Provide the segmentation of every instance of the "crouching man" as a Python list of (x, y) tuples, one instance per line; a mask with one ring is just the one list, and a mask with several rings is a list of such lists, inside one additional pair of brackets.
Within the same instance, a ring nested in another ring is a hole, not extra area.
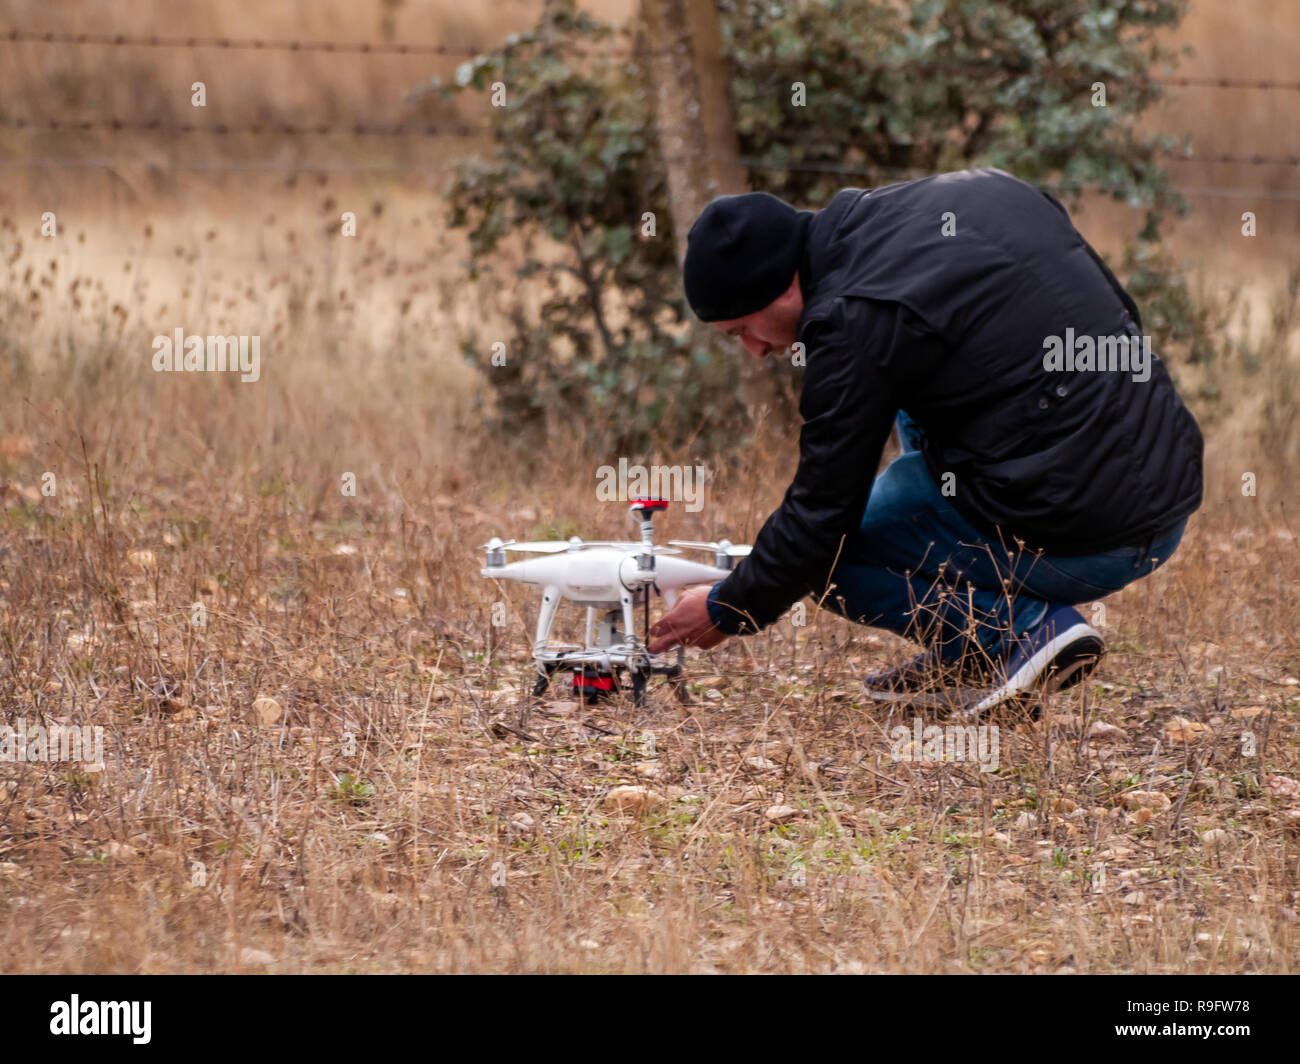
[[(805, 356), (799, 462), (794, 481), (755, 539), (753, 552), (724, 582), (685, 594), (652, 630), (652, 653), (680, 644), (704, 647), (766, 627), (805, 594), (853, 620), (914, 638), (926, 648), (915, 661), (865, 678), (869, 695), (891, 700), (949, 684), (980, 688), (971, 712), (1074, 684), (1089, 673), (1105, 650), (1102, 638), (1076, 609), (1147, 575), (1171, 556), (1202, 497), (1202, 436), (1143, 332), (1137, 306), (1052, 197), (999, 170), (985, 169), (937, 176), (871, 190), (845, 189), (819, 212), (800, 211), (767, 193), (720, 197), (704, 210), (689, 233), (683, 285), (694, 312), (761, 358), (801, 342)], [(886, 440), (896, 424), (903, 453), (874, 478)]]

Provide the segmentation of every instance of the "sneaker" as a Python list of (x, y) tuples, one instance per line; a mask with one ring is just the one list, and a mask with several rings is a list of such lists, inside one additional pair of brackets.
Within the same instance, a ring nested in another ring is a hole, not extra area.
[(1013, 701), (1037, 701), (1045, 694), (1065, 689), (1078, 683), (1093, 671), (1106, 649), (1102, 635), (1087, 624), (1080, 612), (1067, 605), (1051, 606), (1042, 622), (1018, 639), (1003, 665), (998, 671), (1001, 682), (974, 702), (965, 712), (968, 717), (977, 718), (994, 707)]
[(945, 688), (987, 684), (994, 674), (998, 664), (976, 651), (965, 655), (957, 662), (943, 663), (935, 650), (930, 649), (898, 667), (877, 671), (866, 676), (863, 682), (864, 694), (877, 701), (899, 701)]

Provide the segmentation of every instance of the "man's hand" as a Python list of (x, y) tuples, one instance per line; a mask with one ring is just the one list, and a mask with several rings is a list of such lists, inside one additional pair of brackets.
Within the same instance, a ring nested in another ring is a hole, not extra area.
[(678, 645), (710, 649), (729, 637), (713, 625), (708, 614), (707, 601), (711, 587), (694, 587), (683, 592), (673, 609), (650, 628), (652, 637), (647, 650), (655, 655)]

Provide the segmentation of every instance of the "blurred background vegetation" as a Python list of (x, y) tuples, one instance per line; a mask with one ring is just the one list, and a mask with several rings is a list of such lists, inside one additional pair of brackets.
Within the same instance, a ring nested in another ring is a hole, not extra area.
[[(811, 209), (835, 193), (973, 165), (996, 165), (1056, 192), (1137, 296), (1148, 327), (1202, 421), (1236, 446), (1249, 436), (1274, 459), (1292, 461), (1300, 445), (1284, 396), (1295, 392), (1295, 275), (1289, 249), (1300, 222), (1291, 67), (1300, 16), (1278, 0), (1249, 0), (1231, 10), (1196, 0), (884, 0), (507, 3), (490, 14), (446, 5), (317, 3), (264, 8), (249, 2), (125, 7), (73, 3), (57, 12), (27, 0), (4, 0), (0, 36), (0, 249), (6, 262), (0, 354), (13, 380), (29, 386), (50, 372), (101, 402), (117, 390), (150, 419), (186, 399), (147, 370), (148, 337), (172, 328), (261, 334), (269, 340), (266, 388), (235, 412), (204, 402), (186, 420), (201, 454), (233, 428), (255, 439), (322, 436), (323, 451), (362, 446), (377, 420), (416, 443), (410, 454), (510, 452), (512, 469), (527, 470), (545, 439), (584, 455), (698, 453), (717, 461), (759, 439), (793, 439), (799, 373), (786, 362), (757, 365), (691, 322), (680, 288), (681, 224), (716, 192), (764, 189)], [(1242, 212), (1257, 213), (1259, 236), (1242, 237)], [(358, 216), (356, 240), (340, 236), (345, 210)], [(55, 237), (40, 233), (42, 211), (59, 215)], [(207, 107), (190, 106), (193, 82), (206, 83)], [(496, 83), (506, 87), (505, 107), (491, 106)]]
[[(1162, 94), (1151, 73), (1177, 57), (1156, 32), (1179, 24), (1186, 0), (1139, 4), (1107, 0), (1085, 6), (1027, 0), (925, 0), (907, 6), (859, 0), (829, 0), (817, 3), (732, 3), (719, 9), (736, 141), (708, 146), (708, 151), (736, 155), (747, 188), (762, 188), (801, 206), (821, 206), (845, 186), (873, 187), (930, 173), (993, 165), (1053, 190), (1072, 207), (1090, 187), (1136, 210), (1144, 221), (1125, 248), (1125, 264), (1149, 306), (1160, 350), (1182, 340), (1200, 360), (1216, 357), (1220, 339), (1190, 298), (1183, 274), (1158, 244), (1162, 217), (1187, 211), (1156, 153), (1179, 148), (1179, 137), (1137, 131), (1137, 120)], [(573, 0), (554, 0), (536, 26), (462, 66), (442, 96), (483, 95), (494, 84), (508, 84), (512, 102), (493, 126), (493, 155), (468, 162), (449, 190), (453, 225), (468, 225), (474, 262), (488, 268), (506, 236), (548, 234), (565, 252), (546, 263), (531, 254), (513, 273), (519, 283), (544, 278), (551, 289), (535, 321), (522, 313), (518, 287), (507, 287), (515, 366), (494, 366), (480, 335), (466, 338), (465, 351), (495, 393), (501, 413), (515, 429), (544, 431), (575, 415), (598, 437), (617, 425), (619, 450), (643, 448), (657, 434), (676, 444), (708, 427), (715, 439), (747, 438), (748, 412), (743, 404), (721, 402), (735, 382), (717, 369), (723, 357), (690, 331), (673, 250), (665, 153), (656, 149), (655, 74), (641, 25), (619, 29), (580, 12)], [(658, 221), (655, 240), (642, 239), (641, 215), (648, 209)], [(794, 418), (791, 404), (776, 404), (782, 422)], [(768, 374), (790, 374), (773, 359)], [(619, 328), (608, 320), (617, 304)]]

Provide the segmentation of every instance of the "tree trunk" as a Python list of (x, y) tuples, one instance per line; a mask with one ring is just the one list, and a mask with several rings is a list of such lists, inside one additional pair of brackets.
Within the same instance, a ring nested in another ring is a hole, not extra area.
[[(728, 89), (729, 77), (714, 0), (642, 0), (643, 42), (652, 76), (658, 140), (665, 167), (672, 229), (677, 263), (684, 261), (689, 228), (710, 200), (719, 195), (746, 192), (745, 170), (741, 167)], [(711, 353), (708, 384), (718, 390), (718, 413), (728, 420), (744, 412), (740, 380), (747, 377), (743, 351), (723, 342), (714, 330), (692, 319), (692, 348), (705, 348)]]
[[(641, 0), (643, 47), (649, 51), (650, 71), (654, 84), (655, 122), (667, 177), (673, 239), (679, 265), (686, 255), (686, 234), (714, 196), (748, 192), (732, 110), (728, 66), (714, 0)], [(781, 368), (750, 358), (737, 342), (721, 338), (714, 328), (692, 320), (692, 347), (709, 351), (707, 383), (719, 393), (719, 415), (728, 420), (745, 414), (746, 407), (767, 407), (788, 416), (792, 407)]]
[(659, 143), (667, 171), (671, 214), (678, 261), (684, 259), (688, 229), (710, 200), (719, 195), (746, 191), (745, 174), (738, 160), (738, 144), (731, 111), (726, 60), (722, 52), (720, 28), (713, 0), (643, 0), (642, 5), (654, 90)]

